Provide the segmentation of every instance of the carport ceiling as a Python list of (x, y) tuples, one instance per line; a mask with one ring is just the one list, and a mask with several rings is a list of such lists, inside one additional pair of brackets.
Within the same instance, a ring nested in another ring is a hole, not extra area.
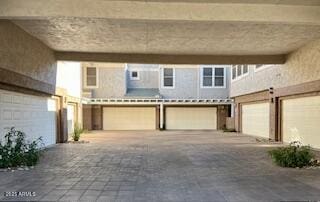
[(93, 54), (138, 54), (142, 54), (212, 56), (244, 57), (249, 56), (283, 56), (295, 50), (309, 42), (320, 38), (320, 0), (196, 0), (122, 0), (118, 1), (106, 0), (70, 0), (66, 1), (58, 0), (37, 1), (33, 0), (26, 1), (22, 0), (1, 0), (0, 5), (0, 19), (8, 19), (29, 33), (42, 41), (54, 50), (61, 56), (65, 52), (69, 54), (75, 52)]
[(96, 19), (78, 18), (54, 18), (45, 20), (15, 20), (14, 22), (25, 30), (41, 40), (54, 50), (61, 51), (101, 52), (124, 53), (179, 54), (233, 55), (250, 55), (259, 54), (263, 55), (276, 54), (284, 54), (293, 51), (309, 41), (320, 38), (320, 26), (304, 25), (260, 24), (254, 23), (233, 23), (211, 22), (186, 22), (144, 21), (138, 20), (134, 21), (122, 20)]
[[(267, 4), (286, 5), (303, 5), (310, 6), (315, 5), (320, 6), (320, 1), (318, 0), (131, 0), (134, 1), (153, 2), (180, 2), (201, 3), (235, 3), (240, 4), (238, 3), (251, 4)], [(127, 0), (118, 0), (121, 1), (129, 1)]]

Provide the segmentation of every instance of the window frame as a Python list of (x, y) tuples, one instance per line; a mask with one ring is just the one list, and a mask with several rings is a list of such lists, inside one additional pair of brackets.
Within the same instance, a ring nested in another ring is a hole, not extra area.
[[(217, 88), (226, 88), (226, 66), (221, 65), (221, 66), (216, 65), (212, 66), (208, 65), (202, 65), (200, 69), (200, 88), (206, 89)], [(203, 85), (204, 73), (204, 69), (206, 68), (211, 68), (212, 70), (212, 86), (205, 86)], [(223, 70), (223, 86), (216, 86), (215, 83), (215, 76), (216, 78), (215, 72), (216, 68), (222, 68)]]
[[(130, 70), (129, 72), (130, 76), (130, 80), (140, 80), (140, 72), (137, 70)], [(133, 77), (132, 74), (133, 72), (137, 72), (137, 77)]]
[[(161, 68), (161, 88), (166, 89), (174, 89), (175, 87), (175, 68), (171, 67), (165, 67)], [(173, 81), (173, 85), (171, 86), (165, 86), (164, 83), (164, 79), (166, 78), (164, 74), (164, 70), (167, 69), (171, 69), (173, 70), (172, 77)]]
[[(244, 71), (243, 72), (245, 65), (241, 64), (241, 74), (242, 75), (238, 76), (238, 66), (240, 65), (236, 65), (232, 66), (231, 71), (231, 78), (232, 82), (235, 81), (239, 80), (247, 76), (248, 74), (249, 76), (250, 69), (250, 65), (247, 65), (248, 71), (245, 73), (243, 73)], [(233, 73), (233, 68), (237, 69), (236, 70), (235, 77), (235, 79)]]
[[(84, 87), (88, 89), (94, 89), (99, 87), (99, 68), (97, 67), (87, 66), (89, 67), (85, 67), (84, 72)], [(95, 86), (89, 85), (88, 86), (88, 82), (87, 78), (88, 80), (87, 69), (90, 68), (95, 68), (96, 70), (96, 84)]]

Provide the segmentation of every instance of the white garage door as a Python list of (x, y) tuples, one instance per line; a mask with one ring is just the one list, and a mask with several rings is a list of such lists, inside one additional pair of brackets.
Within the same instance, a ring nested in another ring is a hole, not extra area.
[(56, 103), (53, 99), (44, 97), (34, 96), (17, 93), (9, 91), (0, 90), (0, 138), (3, 138), (5, 134), (9, 128), (13, 127), (26, 133), (28, 140), (34, 140), (41, 136), (42, 136), (45, 145), (51, 145), (56, 143)]
[(165, 118), (166, 124), (166, 129), (189, 130), (216, 130), (217, 128), (217, 108), (215, 107), (167, 107), (165, 112), (166, 120)]
[(242, 132), (245, 134), (263, 137), (264, 138), (269, 138), (269, 113), (270, 107), (269, 103), (261, 103), (257, 104), (251, 104), (243, 105), (242, 108)]
[(282, 131), (283, 141), (289, 143), (293, 141), (300, 141), (302, 144), (309, 145), (316, 148), (320, 148), (320, 135), (319, 131), (320, 125), (320, 96), (316, 96), (312, 97), (307, 97), (294, 99), (282, 100)]
[(107, 107), (103, 108), (103, 129), (106, 130), (155, 130), (156, 128), (156, 111), (155, 107)]

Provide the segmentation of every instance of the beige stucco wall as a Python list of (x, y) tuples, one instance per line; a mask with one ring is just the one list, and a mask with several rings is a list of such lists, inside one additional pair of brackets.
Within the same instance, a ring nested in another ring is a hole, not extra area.
[(24, 75), (36, 80), (41, 81), (55, 86), (56, 80), (56, 62), (53, 51), (44, 44), (34, 37), (30, 35), (24, 31), (16, 25), (8, 21), (4, 20), (0, 20), (0, 68), (10, 70)]
[(271, 87), (276, 88), (289, 86), (303, 83), (318, 80), (320, 79), (320, 40), (312, 42), (303, 47), (289, 55), (286, 64), (282, 65), (274, 65), (262, 70), (255, 72), (253, 67), (250, 68), (248, 75), (239, 80), (233, 81), (231, 84), (231, 95), (232, 97), (255, 92), (267, 89)]

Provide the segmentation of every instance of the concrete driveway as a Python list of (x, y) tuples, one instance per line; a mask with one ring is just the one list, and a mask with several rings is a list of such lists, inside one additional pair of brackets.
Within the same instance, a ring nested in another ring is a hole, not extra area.
[(293, 200), (297, 201), (320, 200), (320, 169), (284, 169), (273, 165), (266, 151), (275, 146), (267, 143), (257, 143), (254, 137), (210, 131), (168, 131), (164, 132), (156, 131), (138, 132), (132, 131), (130, 132), (93, 132), (83, 137), (91, 143), (83, 144), (61, 144), (49, 149), (42, 158), (40, 164), (31, 171), (0, 172), (0, 192), (8, 191), (35, 192), (36, 196), (28, 197), (2, 197), (1, 200), (12, 200), (75, 201), (79, 200), (88, 201), (193, 201), (283, 201)]

